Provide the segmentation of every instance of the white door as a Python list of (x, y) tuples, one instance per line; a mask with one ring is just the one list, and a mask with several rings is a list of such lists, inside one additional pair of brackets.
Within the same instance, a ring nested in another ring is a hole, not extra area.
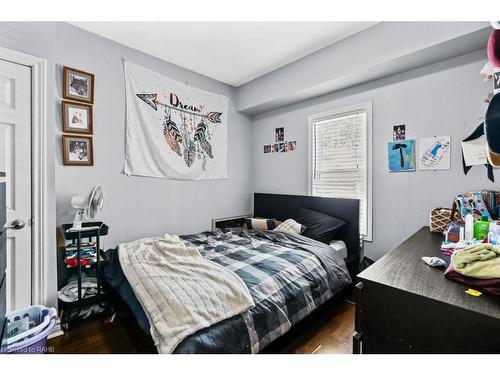
[(31, 304), (32, 245), (31, 232), (31, 92), (31, 68), (10, 62), (0, 60), (0, 170), (6, 172), (6, 200), (7, 216), (6, 225), (11, 226), (7, 231), (7, 262), (6, 277), (7, 311), (14, 310)]

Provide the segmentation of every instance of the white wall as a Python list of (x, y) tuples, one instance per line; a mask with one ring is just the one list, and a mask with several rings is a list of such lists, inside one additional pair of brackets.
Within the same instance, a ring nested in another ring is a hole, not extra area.
[[(234, 110), (233, 89), (229, 86), (119, 44), (65, 23), (58, 23), (56, 33), (56, 110), (59, 114), (62, 94), (62, 65), (68, 66), (95, 73), (94, 138), (94, 167), (63, 167), (60, 141), (61, 125), (59, 115), (56, 128), (58, 141), (56, 154), (57, 160), (55, 169), (57, 201), (57, 224), (72, 222), (74, 211), (70, 205), (71, 195), (86, 193), (94, 184), (101, 184), (107, 192), (101, 217), (111, 228), (105, 243), (105, 247), (111, 247), (121, 242), (164, 233), (187, 234), (210, 229), (212, 218), (238, 215), (250, 212), (251, 180), (251, 121)], [(183, 181), (138, 177), (129, 177), (123, 174), (125, 137), (125, 94), (122, 57), (126, 59), (193, 86), (230, 97), (228, 140), (229, 179), (205, 181)]]
[[(253, 123), (254, 192), (269, 192), (299, 194), (307, 194), (308, 172), (307, 158), (308, 146), (307, 141), (308, 115), (372, 100), (373, 106), (373, 242), (366, 244), (365, 255), (377, 259), (428, 222), (429, 209), (438, 206), (450, 206), (456, 193), (480, 189), (498, 189), (500, 180), (493, 184), (486, 178), (486, 168), (482, 166), (474, 167), (465, 177), (462, 170), (460, 141), (471, 133), (479, 123), (476, 119), (484, 114), (486, 107), (484, 99), (492, 87), (491, 83), (483, 83), (479, 73), (486, 60), (485, 51), (479, 51), (470, 54), (424, 67), (256, 116)], [(451, 171), (418, 171), (410, 173), (389, 173), (387, 166), (387, 142), (392, 139), (392, 126), (406, 123), (407, 138), (419, 138), (437, 135), (452, 135), (452, 160)], [(289, 154), (263, 154), (263, 145), (274, 142), (274, 128), (284, 126), (286, 140), (297, 140), (297, 151)], [(498, 171), (495, 178), (500, 179)]]

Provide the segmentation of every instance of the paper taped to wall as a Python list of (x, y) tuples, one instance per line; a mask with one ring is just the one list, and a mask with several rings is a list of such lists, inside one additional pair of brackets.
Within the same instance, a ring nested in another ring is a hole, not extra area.
[(486, 147), (486, 140), (484, 135), (475, 139), (465, 142), (461, 142), (463, 154), (466, 166), (482, 165), (488, 163), (485, 151)]

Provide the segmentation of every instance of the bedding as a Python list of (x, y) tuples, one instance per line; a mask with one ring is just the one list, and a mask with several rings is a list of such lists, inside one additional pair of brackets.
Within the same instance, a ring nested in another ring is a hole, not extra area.
[(275, 219), (253, 218), (246, 218), (245, 221), (245, 225), (247, 229), (270, 230), (272, 230), (276, 228), (277, 224)]
[[(255, 353), (260, 351), (333, 296), (352, 283), (344, 261), (331, 247), (300, 235), (268, 230), (244, 230), (240, 228), (227, 229), (180, 237), (190, 246), (196, 246), (202, 256), (207, 259), (229, 269), (240, 277), (248, 288), (256, 306), (247, 311), (200, 330), (187, 337), (175, 348), (174, 353)], [(150, 333), (150, 323), (121, 268), (116, 249), (111, 249), (107, 254), (110, 259), (104, 271), (104, 276), (109, 285), (116, 290), (128, 305), (144, 331)]]
[(346, 223), (344, 220), (313, 210), (306, 208), (300, 208), (294, 218), (296, 220), (305, 226), (306, 228), (302, 235), (326, 244), (329, 244)]
[(288, 219), (283, 222), (279, 224), (276, 228), (273, 229), (276, 231), (282, 231), (291, 233), (300, 234), (307, 228), (304, 226), (292, 219)]
[(179, 237), (166, 234), (162, 237), (143, 239), (119, 245), (119, 260), (123, 270), (146, 314), (151, 326), (151, 335), (160, 353), (171, 353), (182, 340), (194, 332), (246, 311), (255, 305), (245, 283), (232, 271), (203, 257), (195, 247), (187, 246)]

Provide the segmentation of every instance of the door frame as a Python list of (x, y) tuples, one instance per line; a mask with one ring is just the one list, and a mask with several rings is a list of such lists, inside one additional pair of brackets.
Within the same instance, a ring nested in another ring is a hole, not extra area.
[(47, 99), (48, 95), (47, 74), (47, 61), (42, 58), (0, 47), (0, 59), (10, 62), (26, 66), (31, 68), (31, 179), (32, 211), (31, 215), (32, 245), (32, 263), (31, 268), (32, 304), (46, 304), (50, 288), (47, 281), (48, 277), (46, 260), (51, 251), (55, 251), (55, 231), (49, 227), (50, 221), (48, 204), (55, 195), (51, 190), (49, 177), (53, 176), (50, 170), (48, 147)]

